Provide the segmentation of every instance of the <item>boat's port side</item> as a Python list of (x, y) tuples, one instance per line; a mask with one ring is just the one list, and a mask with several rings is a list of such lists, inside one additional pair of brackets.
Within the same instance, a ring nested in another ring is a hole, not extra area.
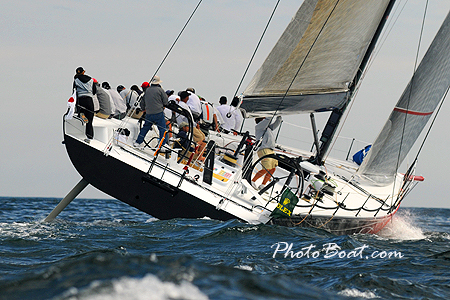
[[(213, 169), (212, 184), (203, 184), (204, 165), (192, 160), (188, 166), (186, 160), (178, 160), (177, 152), (172, 152), (156, 155), (154, 149), (136, 149), (130, 145), (130, 140), (118, 140), (115, 134), (121, 125), (119, 120), (104, 120), (94, 119), (94, 139), (87, 144), (84, 140), (84, 123), (75, 118), (65, 122), (65, 142), (70, 158), (80, 174), (95, 187), (120, 200), (150, 214), (155, 217), (165, 219), (176, 217), (206, 217), (222, 219), (236, 218), (252, 223), (268, 222), (267, 216), (271, 212), (262, 205), (267, 203), (258, 195), (258, 202), (253, 199), (240, 182), (241, 178), (238, 166), (232, 167), (221, 161), (221, 154), (216, 157)], [(200, 209), (187, 213), (185, 206), (181, 204), (174, 207), (174, 198), (181, 202), (192, 203), (199, 202), (216, 209), (212, 211)], [(159, 207), (165, 202), (158, 202), (158, 198), (169, 198), (171, 205), (164, 204), (164, 210)], [(147, 142), (153, 139), (151, 131), (146, 138)], [(113, 177), (118, 181), (115, 185), (109, 182)], [(100, 170), (95, 170), (96, 163), (103, 166)], [(105, 133), (97, 140), (96, 132)], [(128, 123), (127, 128), (133, 133), (133, 127)], [(129, 179), (129, 174), (138, 173), (134, 175), (134, 180)]]
[[(248, 164), (244, 160), (245, 149), (237, 150), (246, 138), (210, 133), (208, 140), (215, 140), (208, 146), (213, 155), (208, 167), (190, 152), (183, 158), (169, 146), (167, 152), (158, 154), (156, 146), (158, 135), (156, 130), (150, 130), (145, 139), (146, 148), (133, 148), (133, 142), (139, 133), (140, 125), (137, 119), (122, 120), (94, 118), (94, 139), (86, 143), (84, 133), (85, 125), (82, 120), (76, 117), (65, 121), (65, 142), (70, 158), (80, 174), (95, 187), (104, 192), (159, 219), (208, 217), (214, 219), (226, 220), (234, 218), (253, 224), (272, 222), (276, 224), (319, 227), (331, 231), (339, 232), (342, 228), (347, 227), (354, 218), (360, 220), (350, 226), (358, 226), (358, 230), (373, 231), (374, 225), (393, 213), (392, 185), (384, 188), (358, 184), (346, 177), (352, 174), (352, 168), (338, 168), (334, 166), (320, 167), (305, 160), (300, 156), (279, 153), (273, 156), (278, 160), (278, 166), (265, 186), (261, 186), (262, 179), (252, 183), (252, 178), (264, 168), (255, 151), (246, 152), (252, 163)], [(281, 199), (287, 188), (299, 199), (292, 211), (287, 211), (286, 218), (273, 219), (271, 214), (286, 199)], [(127, 135), (118, 129), (127, 128)], [(203, 181), (209, 176), (210, 180)], [(205, 177), (208, 169), (210, 173)]]

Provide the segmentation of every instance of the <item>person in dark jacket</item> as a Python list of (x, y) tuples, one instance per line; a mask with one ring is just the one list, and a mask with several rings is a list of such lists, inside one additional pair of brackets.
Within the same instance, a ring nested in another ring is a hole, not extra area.
[(189, 124), (186, 122), (182, 122), (179, 126), (179, 131), (176, 135), (179, 139), (175, 141), (173, 148), (174, 149), (178, 149), (178, 148), (183, 150), (185, 149), (189, 149), (189, 151), (193, 152), (194, 150), (190, 145), (190, 141), (188, 137), (189, 128)]
[(143, 93), (142, 89), (141, 91), (137, 85), (133, 85), (129, 88), (132, 90), (136, 92), (137, 92), (137, 93), (139, 96)]
[(94, 115), (94, 106), (93, 97), (97, 91), (96, 85), (95, 85), (93, 80), (89, 75), (85, 75), (85, 71), (82, 67), (78, 67), (75, 74), (74, 79), (73, 87), (77, 93), (77, 106), (79, 115), (83, 120), (86, 124), (86, 130), (85, 132), (88, 139), (85, 141), (89, 142), (94, 136), (93, 126), (92, 123)]

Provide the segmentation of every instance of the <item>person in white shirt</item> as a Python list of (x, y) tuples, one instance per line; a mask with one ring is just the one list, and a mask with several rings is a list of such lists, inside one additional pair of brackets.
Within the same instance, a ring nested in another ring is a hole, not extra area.
[[(174, 113), (172, 110), (166, 107), (164, 109), (164, 114), (166, 122), (166, 126), (169, 130), (168, 131), (169, 138), (171, 138), (173, 137), (172, 130), (172, 123), (175, 122)], [(176, 100), (173, 96), (172, 98), (174, 91), (172, 90), (167, 90), (166, 93), (168, 97), (168, 101), (172, 100)]]
[(111, 88), (108, 82), (104, 82), (103, 81), (102, 86), (109, 94), (114, 103), (115, 107), (115, 111), (113, 112), (114, 116), (114, 118), (121, 120), (125, 117), (127, 108), (125, 102), (118, 92), (116, 90), (112, 89)]
[(221, 124), (222, 130), (225, 134), (233, 131), (233, 135), (237, 135), (240, 130), (240, 127), (242, 123), (243, 119), (242, 115), (239, 109), (236, 107), (239, 101), (238, 97), (233, 98), (232, 105), (227, 105), (227, 98), (224, 96), (222, 96), (219, 101), (221, 105), (217, 107), (217, 111), (218, 110), (224, 122)]
[[(176, 100), (178, 105), (190, 112), (192, 113), (190, 108), (187, 103), (189, 99), (189, 93), (185, 91), (179, 92), (180, 96), (176, 96), (176, 98), (173, 94), (171, 97), (175, 97)], [(183, 123), (184, 122), (188, 123), (188, 118), (180, 114), (176, 114), (176, 123), (179, 124)]]
[(176, 102), (180, 101), (180, 96), (178, 95), (173, 94), (168, 97), (168, 101), (174, 100), (172, 101), (178, 101)]
[(110, 90), (105, 87), (108, 86), (110, 88), (108, 83), (107, 82), (103, 82), (102, 84), (102, 88), (104, 92), (108, 95), (110, 102), (110, 110), (111, 108), (110, 118), (114, 117), (115, 114), (117, 110), (115, 103), (109, 91)]
[(222, 117), (222, 115), (219, 111), (216, 106), (213, 106), (214, 110), (214, 115), (216, 116), (219, 127), (220, 127), (220, 125), (224, 123), (224, 121)]
[(195, 92), (194, 88), (187, 88), (186, 90), (189, 94), (189, 98), (187, 102), (187, 104), (189, 107), (194, 117), (194, 119), (196, 122), (199, 118), (202, 112), (201, 103), (199, 98), (195, 93)]
[(223, 129), (224, 127), (224, 125), (227, 112), (228, 113), (230, 109), (229, 105), (227, 105), (227, 97), (225, 96), (221, 96), (219, 100), (219, 103), (220, 105), (216, 107), (216, 109), (219, 113), (219, 120), (221, 120), (220, 124)]
[(129, 89), (125, 88), (121, 90), (120, 95), (124, 100), (126, 103), (128, 110), (132, 109), (139, 96), (139, 95), (136, 91)]

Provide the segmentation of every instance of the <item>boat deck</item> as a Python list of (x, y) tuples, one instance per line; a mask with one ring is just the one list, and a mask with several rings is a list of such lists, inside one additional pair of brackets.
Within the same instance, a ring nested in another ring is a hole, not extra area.
[[(231, 165), (222, 159), (223, 155), (236, 149), (241, 137), (218, 133), (210, 133), (207, 139), (214, 140), (219, 147), (215, 155), (212, 184), (204, 183), (205, 166), (200, 161), (192, 161), (188, 167), (186, 159), (179, 163), (177, 152), (169, 148), (167, 154), (155, 154), (157, 135), (156, 130), (149, 131), (145, 139), (147, 146), (142, 149), (137, 149), (132, 146), (139, 132), (139, 120), (128, 118), (124, 120), (94, 118), (93, 122), (94, 130), (94, 139), (89, 142), (85, 141), (84, 123), (76, 117), (65, 122), (65, 134), (102, 153), (106, 157), (111, 157), (145, 174), (152, 183), (163, 189), (180, 190), (187, 194), (192, 195), (219, 210), (223, 210), (249, 223), (267, 223), (271, 218), (270, 214), (283, 202), (281, 195), (287, 186), (295, 193), (299, 200), (290, 216), (301, 220), (311, 215), (327, 220), (352, 218), (365, 219), (374, 219), (392, 215), (395, 211), (393, 204), (397, 199), (397, 194), (393, 195), (392, 190), (399, 190), (402, 183), (402, 176), (398, 176), (395, 185), (377, 186), (367, 182), (359, 182), (355, 174), (358, 166), (352, 162), (328, 159), (325, 165), (320, 167), (306, 162), (300, 162), (305, 176), (303, 186), (301, 177), (296, 174), (288, 181), (289, 171), (278, 166), (273, 176), (280, 180), (265, 192), (253, 188), (244, 177), (242, 168), (244, 157), (240, 154), (235, 165)], [(310, 157), (312, 153), (282, 146), (278, 146), (275, 152), (290, 157)], [(130, 133), (128, 137), (117, 133), (117, 128), (127, 128)], [(320, 170), (325, 174), (324, 178), (318, 180), (316, 175)], [(317, 184), (327, 186), (328, 192)], [(254, 151), (253, 162), (258, 159)], [(258, 170), (255, 166), (253, 174)]]

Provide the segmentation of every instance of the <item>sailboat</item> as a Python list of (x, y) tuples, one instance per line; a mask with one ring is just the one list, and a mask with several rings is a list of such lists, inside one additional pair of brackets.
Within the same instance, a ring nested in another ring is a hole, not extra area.
[[(247, 223), (320, 228), (335, 234), (376, 233), (390, 221), (405, 197), (423, 177), (414, 175), (414, 163), (404, 172), (398, 171), (403, 161), (450, 87), (450, 16), (447, 17), (380, 133), (360, 165), (350, 160), (339, 160), (328, 157), (332, 143), (337, 137), (337, 129), (355, 93), (395, 1), (391, 0), (305, 0), (263, 64), (239, 98), (247, 118), (260, 117), (274, 118), (279, 115), (310, 113), (313, 148), (308, 150), (295, 149), (285, 145), (276, 145), (273, 154), (260, 158), (255, 154), (259, 143), (249, 132), (234, 135), (210, 131), (206, 139), (207, 145), (203, 153), (204, 161), (196, 160), (193, 151), (168, 148), (163, 154), (158, 145), (158, 130), (151, 131), (146, 135), (144, 149), (132, 147), (142, 123), (128, 116), (123, 120), (94, 118), (94, 140), (85, 142), (85, 123), (77, 115), (63, 120), (64, 142), (69, 157), (82, 179), (45, 220), (52, 220), (89, 184), (109, 195), (158, 219), (189, 218), (207, 218), (219, 220), (236, 219)], [(255, 188), (251, 181), (255, 174), (264, 168), (262, 161), (267, 158), (275, 159), (278, 165), (268, 185), (261, 189)], [(329, 113), (329, 118), (319, 138), (317, 132), (314, 114)], [(189, 119), (191, 141), (194, 122), (190, 113), (173, 102), (167, 107)], [(174, 123), (174, 137), (177, 130)]]

